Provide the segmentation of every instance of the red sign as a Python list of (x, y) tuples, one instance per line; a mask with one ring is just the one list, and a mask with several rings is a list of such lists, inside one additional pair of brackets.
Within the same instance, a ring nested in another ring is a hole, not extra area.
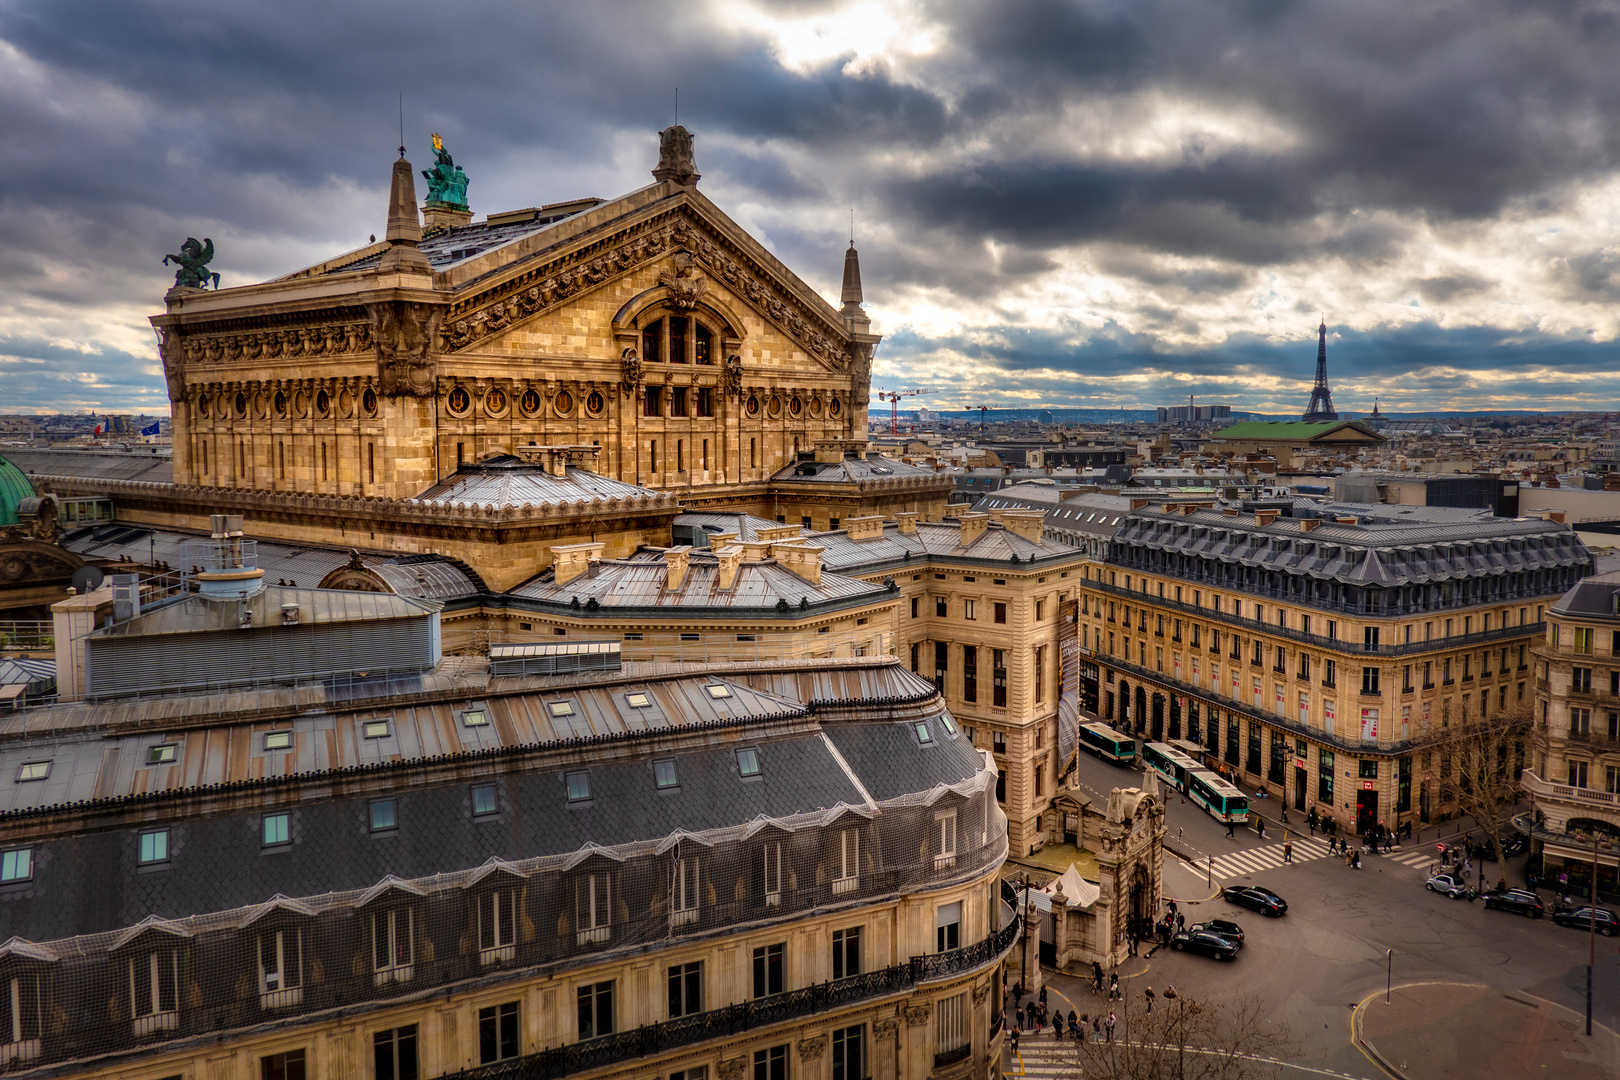
[(1362, 790), (1375, 790), (1376, 786), (1376, 781), (1362, 781), (1361, 786)]
[(1304, 770), (1306, 766), (1305, 761), (1302, 759), (1296, 758), (1294, 764), (1296, 769)]

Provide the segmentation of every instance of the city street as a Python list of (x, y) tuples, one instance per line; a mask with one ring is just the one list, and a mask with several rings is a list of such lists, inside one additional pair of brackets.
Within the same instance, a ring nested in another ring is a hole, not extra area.
[[(1490, 988), (1492, 1002), (1505, 998), (1526, 1012), (1571, 1019), (1557, 1005), (1584, 1016), (1588, 937), (1579, 931), (1430, 892), (1423, 887), (1437, 840), (1459, 838), (1446, 828), (1425, 830), (1412, 844), (1389, 855), (1365, 855), (1359, 871), (1326, 854), (1326, 843), (1292, 832), (1294, 863), (1283, 865), (1284, 828), (1271, 817), (1269, 800), (1256, 801), (1267, 820), (1268, 839), (1259, 840), (1252, 826), (1228, 840), (1224, 826), (1172, 792), (1166, 806), (1169, 843), (1198, 860), (1196, 873), (1181, 860), (1166, 856), (1165, 887), (1190, 922), (1212, 917), (1232, 918), (1245, 928), (1247, 944), (1233, 963), (1160, 949), (1120, 968), (1129, 1010), (1142, 1009), (1147, 986), (1161, 995), (1170, 984), (1183, 997), (1224, 1000), (1246, 995), (1257, 997), (1270, 1020), (1288, 1026), (1300, 1049), (1287, 1075), (1383, 1076), (1377, 1064), (1352, 1041), (1352, 1013), (1363, 1005), (1372, 1031), (1388, 979), (1395, 986), (1440, 983)], [(1620, 962), (1616, 939), (1599, 938), (1594, 1019), (1612, 1030), (1620, 1023)], [(1081, 753), (1077, 780), (1081, 789), (1104, 803), (1110, 787), (1157, 784), (1155, 779)], [(1221, 885), (1259, 884), (1278, 892), (1289, 904), (1287, 915), (1273, 920), (1214, 898)], [(1091, 1014), (1104, 1004), (1084, 980), (1049, 974), (1053, 1006)], [(1494, 1062), (1470, 1059), (1470, 1047), (1486, 1045), (1467, 1032), (1470, 1014), (1436, 1014), (1447, 1038), (1458, 1039), (1458, 1076)], [(1037, 1048), (1025, 1064), (1026, 1075), (1059, 1075), (1061, 1063)], [(1510, 885), (1523, 885), (1523, 857), (1508, 863)], [(1487, 882), (1494, 882), (1498, 867), (1486, 863)], [(1025, 1048), (1051, 1039), (1025, 1039)], [(1205, 885), (1212, 860), (1213, 886)], [(1550, 912), (1553, 896), (1542, 890)]]

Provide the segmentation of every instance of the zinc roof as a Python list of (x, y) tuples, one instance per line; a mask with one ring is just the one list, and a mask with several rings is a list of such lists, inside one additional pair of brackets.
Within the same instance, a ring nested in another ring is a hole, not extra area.
[(570, 465), (564, 477), (554, 476), (541, 467), (512, 458), (462, 466), (456, 474), (436, 484), (409, 502), (456, 503), (496, 507), (587, 502), (595, 500), (668, 499), (664, 494), (599, 475)]
[(559, 586), (551, 569), (512, 591), (512, 595), (572, 607), (575, 597), (583, 607), (593, 601), (602, 609), (662, 608), (734, 610), (739, 609), (773, 609), (782, 601), (796, 611), (804, 598), (813, 604), (841, 601), (881, 599), (887, 591), (881, 586), (831, 573), (823, 573), (817, 584), (772, 561), (740, 563), (733, 586), (721, 589), (718, 557), (697, 551), (690, 552), (686, 571), (679, 589), (668, 589), (668, 564), (660, 558), (600, 561), (594, 575), (584, 574)]
[(155, 455), (149, 446), (126, 452), (29, 448), (7, 449), (4, 455), (29, 476), (50, 476), (95, 479), (132, 480), (163, 483), (173, 483), (172, 453), (165, 448)]
[(441, 608), (437, 602), (384, 593), (327, 589), (268, 586), (245, 601), (215, 602), (193, 593), (146, 609), (134, 618), (94, 631), (92, 636), (113, 638), (209, 632), (241, 628), (241, 617), (245, 612), (253, 628), (281, 626), (287, 605), (297, 605), (300, 625), (423, 617)]

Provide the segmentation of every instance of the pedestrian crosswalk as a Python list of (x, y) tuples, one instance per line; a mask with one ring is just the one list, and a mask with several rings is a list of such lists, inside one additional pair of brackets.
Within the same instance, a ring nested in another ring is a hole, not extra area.
[(1438, 866), (1438, 862), (1431, 850), (1422, 847), (1404, 851), (1399, 849), (1380, 855), (1384, 858), (1423, 871), (1427, 871)]
[[(1206, 861), (1205, 867), (1213, 877), (1226, 879), (1278, 868), (1286, 864), (1286, 842), (1232, 852)], [(1327, 841), (1309, 837), (1293, 837), (1292, 842), (1292, 861), (1297, 863), (1322, 858), (1328, 855)]]
[(1071, 1078), (1077, 1075), (1077, 1049), (1073, 1041), (1066, 1038), (1061, 1041), (1051, 1038), (1049, 1034), (1040, 1036), (1023, 1033), (1017, 1050), (1013, 1051), (1009, 1040), (1004, 1076), (1008, 1077), (1051, 1078)]

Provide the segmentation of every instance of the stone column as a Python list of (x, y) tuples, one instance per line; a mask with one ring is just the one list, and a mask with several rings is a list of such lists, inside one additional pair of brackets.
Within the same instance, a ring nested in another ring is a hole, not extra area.
[(1023, 932), (1025, 939), (1020, 945), (1021, 956), (1027, 957), (1027, 966), (1021, 973), (1021, 979), (1027, 996), (1037, 996), (1043, 980), (1043, 975), (1040, 960), (1040, 913), (1031, 896), (1026, 893)]
[(1069, 960), (1068, 951), (1068, 916), (1066, 899), (1060, 883), (1056, 886), (1052, 901), (1054, 924), (1055, 966), (1059, 971), (1063, 970)]

